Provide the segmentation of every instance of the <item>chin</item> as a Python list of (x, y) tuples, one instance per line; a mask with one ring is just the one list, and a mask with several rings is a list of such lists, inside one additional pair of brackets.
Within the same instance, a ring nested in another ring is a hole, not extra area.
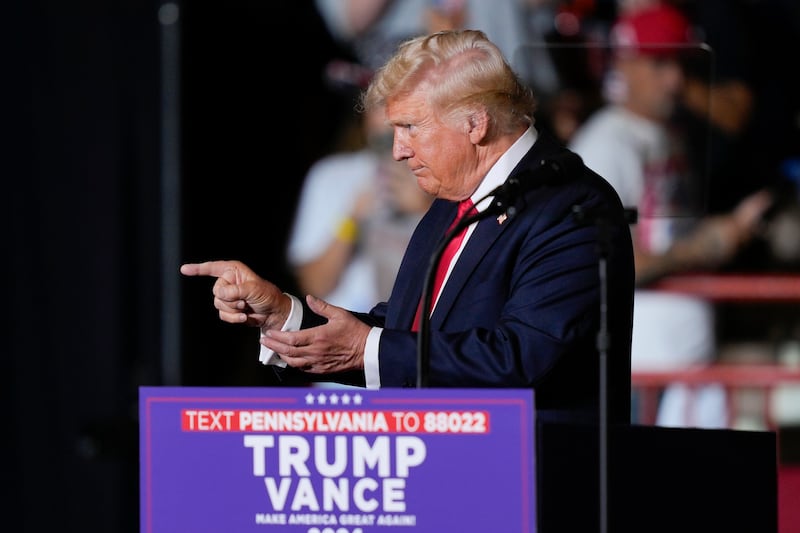
[(429, 181), (424, 178), (417, 176), (417, 183), (418, 187), (426, 193), (431, 195), (435, 195), (437, 191), (429, 185), (431, 185), (430, 181)]

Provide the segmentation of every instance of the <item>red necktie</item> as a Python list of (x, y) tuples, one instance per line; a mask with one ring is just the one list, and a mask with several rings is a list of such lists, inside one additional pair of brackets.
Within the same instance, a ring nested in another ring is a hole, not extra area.
[[(431, 294), (431, 312), (437, 299), (447, 272), (454, 256), (460, 247), (467, 231), (468, 227), (464, 227), (461, 231), (450, 240), (445, 249), (440, 259), (434, 280), (433, 292)], [(469, 213), (470, 215), (476, 212), (472, 200), (468, 198), (459, 203), (457, 215), (446, 232), (449, 233), (456, 225), (459, 221)], [(412, 331), (418, 331), (422, 306), (422, 301), (419, 302), (412, 327)]]

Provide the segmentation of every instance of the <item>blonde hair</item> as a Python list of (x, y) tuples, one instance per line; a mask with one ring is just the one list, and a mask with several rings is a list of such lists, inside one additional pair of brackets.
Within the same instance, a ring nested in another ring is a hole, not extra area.
[(414, 38), (402, 43), (393, 57), (377, 71), (361, 99), (362, 108), (368, 109), (384, 105), (390, 100), (419, 89), (424, 89), (426, 97), (435, 113), (445, 120), (461, 118), (481, 108), (485, 109), (497, 134), (505, 134), (518, 130), (521, 125), (533, 125), (536, 100), (532, 91), (511, 68), (499, 49), (481, 30), (448, 30)]

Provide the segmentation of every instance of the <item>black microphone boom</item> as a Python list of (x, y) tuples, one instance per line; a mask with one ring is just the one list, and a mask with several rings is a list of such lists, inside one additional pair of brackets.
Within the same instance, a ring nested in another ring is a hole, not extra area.
[(512, 204), (522, 195), (532, 190), (542, 187), (556, 184), (580, 175), (583, 162), (579, 155), (569, 150), (565, 150), (559, 154), (541, 161), (541, 165), (534, 169), (511, 176), (502, 184), (489, 194), (493, 199), (488, 209), (495, 213), (508, 213), (511, 217), (514, 213), (514, 208)]

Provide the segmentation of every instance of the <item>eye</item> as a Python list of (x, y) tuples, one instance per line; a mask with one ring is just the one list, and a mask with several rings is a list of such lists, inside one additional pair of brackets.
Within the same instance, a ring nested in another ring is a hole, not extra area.
[(398, 132), (405, 136), (413, 136), (418, 127), (414, 124), (408, 123), (398, 123), (395, 127), (397, 132)]

